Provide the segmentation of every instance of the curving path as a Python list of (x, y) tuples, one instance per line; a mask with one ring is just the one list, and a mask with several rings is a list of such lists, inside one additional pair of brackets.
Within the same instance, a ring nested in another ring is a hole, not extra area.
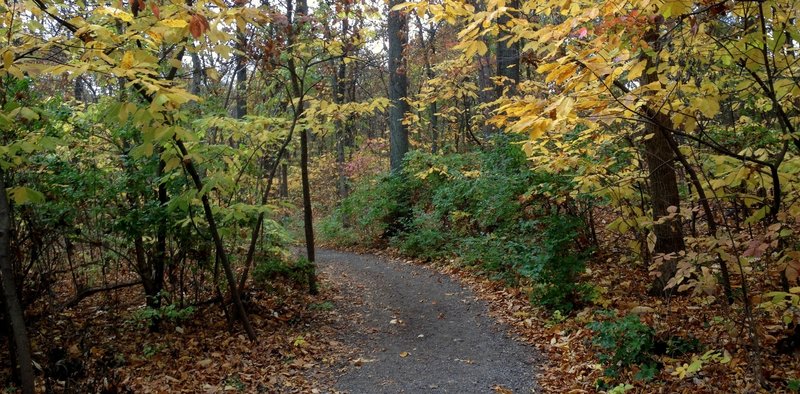
[(317, 254), (318, 267), (340, 288), (346, 299), (355, 300), (352, 305), (337, 305), (348, 318), (339, 329), (340, 341), (360, 350), (348, 364), (340, 367), (334, 389), (353, 394), (404, 393), (536, 393), (534, 369), (537, 359), (534, 349), (508, 338), (503, 327), (488, 317), (486, 304), (475, 297), (474, 293), (445, 276), (425, 268), (372, 255), (361, 255), (320, 249)]

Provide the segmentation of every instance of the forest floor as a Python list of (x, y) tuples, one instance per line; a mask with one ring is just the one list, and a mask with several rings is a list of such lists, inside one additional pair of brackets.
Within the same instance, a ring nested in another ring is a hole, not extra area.
[(448, 276), (425, 267), (379, 256), (321, 250), (317, 253), (320, 269), (330, 281), (340, 288), (341, 295), (347, 302), (339, 305), (343, 318), (336, 328), (340, 341), (355, 350), (347, 363), (338, 365), (334, 386), (336, 390), (352, 393), (416, 393), (423, 392), (446, 393), (529, 393), (538, 391), (533, 374), (538, 358), (536, 350), (509, 337), (505, 326), (490, 317), (488, 305), (472, 291)]
[[(542, 361), (537, 349), (509, 337), (510, 325), (498, 323), (495, 304), (485, 302), (487, 296), (457, 277), (438, 272), (435, 268), (377, 254), (364, 254), (318, 250), (320, 293), (317, 297), (277, 277), (272, 288), (252, 288), (245, 302), (259, 338), (254, 344), (245, 338), (236, 322), (229, 322), (219, 305), (206, 303), (184, 318), (163, 321), (159, 332), (150, 332), (139, 318), (144, 302), (138, 285), (84, 299), (78, 307), (60, 309), (29, 326), (38, 373), (38, 391), (65, 393), (351, 393), (523, 393), (540, 392), (534, 376)], [(52, 304), (61, 305), (75, 291), (59, 285), (54, 288)], [(6, 357), (0, 357), (0, 372), (9, 371)], [(0, 341), (0, 354), (7, 354), (6, 341)], [(508, 300), (508, 294), (499, 294), (496, 300)], [(8, 382), (9, 377), (0, 373), (0, 382)]]
[[(30, 329), (40, 391), (71, 393), (230, 393), (447, 393), (586, 393), (599, 391), (593, 385), (603, 376), (586, 322), (594, 318), (590, 307), (569, 319), (558, 319), (531, 305), (526, 292), (447, 261), (425, 263), (402, 258), (390, 249), (366, 253), (323, 250), (318, 251), (320, 295), (309, 296), (306, 289), (277, 277), (268, 288), (251, 288), (245, 301), (259, 338), (255, 343), (247, 340), (236, 322), (229, 322), (218, 304), (203, 304), (185, 318), (163, 321), (160, 332), (149, 332), (137, 316), (144, 304), (139, 287), (131, 287), (87, 298), (77, 307), (64, 309), (35, 320)], [(712, 305), (699, 310), (688, 296), (661, 302), (643, 296), (645, 281), (623, 281), (612, 287), (608, 282), (615, 277), (632, 278), (637, 276), (636, 268), (604, 270), (594, 265), (586, 281), (614, 289), (602, 297), (610, 303), (605, 308), (640, 310), (641, 318), (658, 331), (679, 335), (694, 332), (712, 346), (676, 357), (656, 356), (663, 366), (653, 381), (637, 381), (625, 374), (634, 392), (674, 393), (767, 392), (754, 388), (748, 374), (748, 360), (737, 340), (737, 331), (724, 330), (722, 324), (705, 325), (719, 314)], [(796, 377), (797, 357), (772, 354), (761, 365), (774, 385)], [(677, 369), (708, 349), (731, 355), (726, 363), (710, 362), (692, 375), (680, 376)], [(62, 305), (73, 291), (56, 285), (54, 305)], [(0, 357), (0, 374), (8, 370), (7, 357)], [(7, 354), (6, 341), (0, 341), (0, 354)], [(0, 376), (0, 382), (7, 382), (8, 376)]]

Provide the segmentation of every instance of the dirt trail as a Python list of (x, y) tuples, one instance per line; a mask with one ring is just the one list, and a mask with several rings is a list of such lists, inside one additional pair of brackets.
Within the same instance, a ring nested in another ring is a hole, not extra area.
[(321, 250), (316, 254), (320, 268), (342, 291), (347, 299), (356, 300), (353, 305), (336, 305), (349, 320), (339, 329), (341, 341), (360, 350), (352, 363), (340, 367), (335, 389), (353, 394), (370, 393), (535, 393), (534, 367), (537, 357), (534, 349), (508, 338), (503, 327), (488, 317), (486, 303), (476, 299), (474, 293), (445, 276), (425, 268), (376, 256)]

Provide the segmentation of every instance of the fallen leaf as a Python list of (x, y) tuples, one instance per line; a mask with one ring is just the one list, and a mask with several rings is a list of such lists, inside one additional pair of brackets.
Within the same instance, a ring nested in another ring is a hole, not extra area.
[(643, 306), (636, 306), (630, 310), (630, 313), (635, 314), (640, 314), (651, 313), (655, 312), (655, 309), (651, 307)]

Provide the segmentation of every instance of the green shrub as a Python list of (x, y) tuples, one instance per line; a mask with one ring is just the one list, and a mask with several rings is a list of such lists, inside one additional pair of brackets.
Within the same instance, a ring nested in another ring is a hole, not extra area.
[(658, 370), (657, 364), (652, 357), (655, 345), (655, 336), (652, 328), (641, 322), (638, 316), (632, 314), (614, 320), (590, 323), (589, 328), (596, 332), (593, 344), (601, 349), (599, 360), (606, 365), (605, 373), (608, 377), (617, 378), (622, 370), (632, 366), (639, 366), (639, 372), (635, 378), (639, 379), (648, 380), (653, 378)]
[(361, 244), (364, 240), (359, 235), (353, 226), (346, 226), (342, 224), (346, 221), (341, 215), (341, 211), (336, 210), (334, 213), (320, 220), (318, 227), (321, 241), (327, 242), (331, 242), (337, 245), (344, 246), (349, 246)]
[(346, 244), (357, 244), (370, 245), (381, 239), (385, 239), (403, 231), (400, 225), (402, 219), (410, 216), (410, 206), (407, 196), (409, 192), (403, 176), (387, 174), (376, 177), (357, 184), (349, 196), (341, 202), (331, 215), (322, 222), (322, 234), (325, 239), (335, 242), (342, 241)]
[(569, 312), (588, 301), (591, 293), (591, 286), (581, 283), (579, 279), (585, 268), (585, 263), (591, 251), (580, 249), (575, 240), (582, 223), (579, 219), (565, 215), (558, 216), (553, 215), (539, 220), (539, 225), (543, 229), (538, 241), (534, 246), (532, 258), (520, 261), (519, 271), (533, 280), (535, 285), (531, 294), (531, 300), (552, 310), (559, 310), (563, 312)]
[(800, 392), (800, 379), (789, 379), (787, 382), (787, 388), (792, 392)]
[(422, 212), (414, 214), (409, 224), (404, 226), (406, 230), (399, 236), (395, 237), (392, 241), (400, 250), (404, 254), (414, 257), (426, 259), (433, 259), (443, 257), (451, 254), (450, 250), (451, 238), (450, 234), (440, 227), (440, 222), (436, 219), (434, 215)]
[(518, 237), (501, 235), (491, 233), (484, 236), (462, 238), (459, 248), (458, 254), (464, 264), (480, 268), (480, 270), (488, 274), (494, 279), (503, 280), (510, 285), (515, 285), (519, 283), (520, 274), (518, 268), (523, 260), (530, 259), (533, 254), (532, 246), (527, 242), (521, 241)]
[(671, 336), (668, 338), (664, 344), (664, 353), (671, 357), (678, 357), (694, 353), (703, 353), (704, 348), (701, 342), (695, 337), (690, 335), (689, 337)]
[(567, 313), (585, 302), (590, 292), (589, 287), (580, 283), (580, 276), (590, 252), (578, 243), (585, 228), (583, 221), (567, 212), (577, 212), (574, 196), (567, 196), (572, 187), (568, 182), (569, 177), (541, 173), (531, 170), (526, 156), (512, 136), (500, 136), (484, 150), (468, 153), (437, 155), (419, 151), (408, 152), (400, 174), (379, 176), (356, 186), (351, 194), (320, 226), (323, 238), (343, 245), (370, 244), (388, 240), (404, 254), (425, 259), (456, 257), (465, 264), (496, 279), (515, 284), (522, 278), (529, 278), (534, 284), (531, 300), (552, 309)]
[(135, 311), (132, 316), (132, 320), (140, 327), (150, 326), (151, 327), (157, 322), (168, 321), (174, 323), (179, 323), (188, 319), (194, 314), (195, 308), (191, 306), (183, 308), (178, 307), (175, 303), (157, 308), (148, 307)]
[(279, 279), (284, 279), (288, 280), (292, 283), (302, 286), (308, 285), (308, 276), (313, 268), (311, 264), (307, 258), (303, 257), (295, 261), (288, 261), (284, 259), (272, 256), (257, 262), (253, 271), (253, 278), (256, 284), (264, 288), (268, 289), (272, 288), (274, 282)]

